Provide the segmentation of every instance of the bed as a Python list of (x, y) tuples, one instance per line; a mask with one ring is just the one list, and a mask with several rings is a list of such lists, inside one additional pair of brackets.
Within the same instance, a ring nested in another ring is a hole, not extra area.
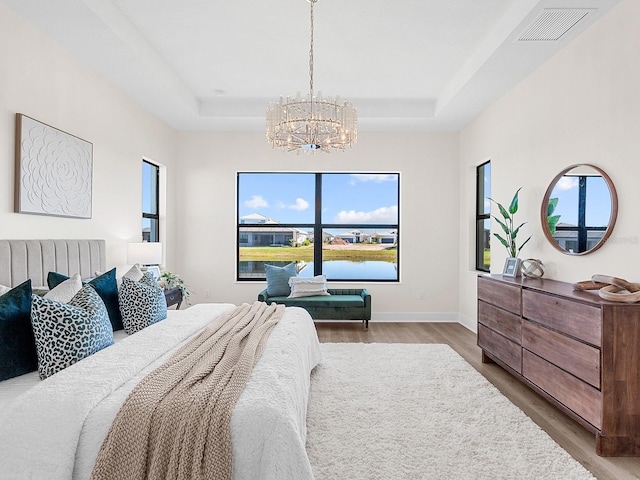
[[(234, 309), (233, 304), (197, 304), (185, 310), (170, 310), (166, 319), (151, 325), (131, 335), (116, 331), (115, 343), (42, 380), (33, 372), (0, 382), (0, 470), (3, 479), (89, 479), (100, 448), (123, 402), (141, 379), (166, 361), (175, 351), (214, 319)], [(234, 479), (313, 479), (313, 474), (305, 451), (306, 431), (306, 415), (310, 372), (320, 360), (319, 344), (312, 319), (304, 309), (288, 307), (268, 338), (263, 351), (234, 407), (230, 424)], [(79, 273), (86, 278), (96, 270), (105, 271), (105, 243), (101, 240), (0, 241), (0, 284), (14, 286), (28, 278), (37, 286), (46, 286), (47, 271), (55, 271), (70, 275)]]

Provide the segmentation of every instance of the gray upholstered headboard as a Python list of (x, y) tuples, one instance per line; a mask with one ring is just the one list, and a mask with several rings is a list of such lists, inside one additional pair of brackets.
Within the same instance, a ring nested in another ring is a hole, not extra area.
[(0, 284), (14, 287), (31, 277), (33, 287), (45, 286), (48, 272), (53, 271), (68, 275), (79, 273), (83, 279), (94, 276), (96, 271), (104, 271), (106, 263), (105, 246), (105, 240), (93, 240), (81, 239), (79, 240), (0, 240)]

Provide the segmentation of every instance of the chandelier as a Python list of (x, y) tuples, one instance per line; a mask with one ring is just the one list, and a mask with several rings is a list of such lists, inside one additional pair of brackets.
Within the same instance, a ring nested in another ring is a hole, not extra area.
[(350, 147), (357, 142), (357, 117), (356, 110), (348, 100), (341, 100), (339, 96), (323, 98), (321, 92), (314, 96), (313, 73), (313, 49), (314, 45), (313, 34), (313, 7), (317, 0), (308, 0), (310, 4), (310, 14), (309, 93), (306, 98), (301, 98), (299, 93), (294, 97), (280, 97), (279, 102), (273, 102), (266, 111), (266, 134), (267, 142), (274, 148), (279, 148), (285, 151), (299, 151), (313, 152), (320, 150), (329, 153), (334, 149), (344, 150), (348, 146)]

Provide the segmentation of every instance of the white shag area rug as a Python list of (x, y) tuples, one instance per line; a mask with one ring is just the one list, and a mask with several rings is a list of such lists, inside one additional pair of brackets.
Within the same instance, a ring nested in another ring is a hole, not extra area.
[(323, 359), (312, 373), (307, 422), (307, 449), (316, 480), (429, 479), (492, 479), (579, 480), (595, 478), (449, 346), (437, 344), (321, 344)]

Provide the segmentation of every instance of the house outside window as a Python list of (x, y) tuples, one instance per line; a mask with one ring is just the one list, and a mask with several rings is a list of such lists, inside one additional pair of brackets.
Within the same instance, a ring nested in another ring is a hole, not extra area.
[(476, 172), (476, 270), (490, 272), (490, 214), (491, 176), (491, 165), (489, 160), (477, 167)]
[(399, 281), (399, 206), (400, 190), (398, 173), (268, 173), (242, 172), (237, 175), (237, 280), (264, 280), (264, 264), (283, 266), (295, 262), (299, 276), (308, 277), (325, 274), (328, 280), (353, 281)]
[(143, 159), (142, 164), (142, 240), (150, 242), (159, 242), (159, 237), (159, 173), (160, 167), (149, 162)]

